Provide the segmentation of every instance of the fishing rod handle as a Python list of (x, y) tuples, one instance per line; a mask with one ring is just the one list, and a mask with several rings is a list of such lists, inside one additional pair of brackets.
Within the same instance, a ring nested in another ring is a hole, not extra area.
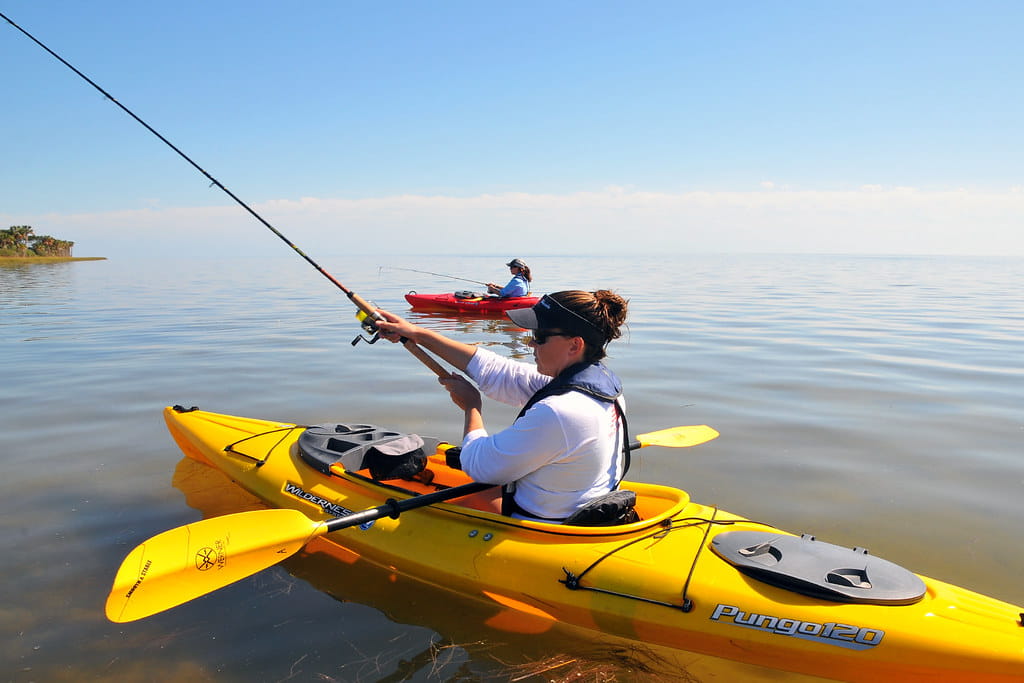
[(348, 298), (361, 310), (366, 314), (375, 320), (383, 320), (383, 318), (377, 311), (375, 307), (353, 291), (345, 289), (345, 292)]
[[(402, 337), (400, 340), (407, 350), (412, 354), (440, 378), (448, 378), (452, 375), (424, 350), (408, 338)], [(345, 292), (348, 297), (357, 307), (374, 320), (384, 320), (383, 316), (377, 311), (375, 307), (368, 302), (353, 291), (349, 290)]]
[(406, 349), (411, 353), (439, 377), (445, 379), (451, 377), (451, 374), (432, 357), (412, 340), (403, 337), (401, 340)]

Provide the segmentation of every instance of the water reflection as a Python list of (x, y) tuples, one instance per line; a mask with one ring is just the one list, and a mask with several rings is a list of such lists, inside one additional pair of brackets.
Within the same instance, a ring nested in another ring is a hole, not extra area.
[(403, 314), (409, 321), (450, 336), (454, 336), (466, 343), (494, 350), (502, 355), (521, 360), (532, 359), (532, 351), (528, 345), (530, 332), (519, 327), (506, 317), (473, 315), (412, 309)]
[(0, 262), (0, 309), (26, 306), (33, 307), (45, 306), (47, 309), (64, 305), (73, 297), (74, 271), (76, 264), (71, 262), (57, 263), (40, 263), (36, 264)]

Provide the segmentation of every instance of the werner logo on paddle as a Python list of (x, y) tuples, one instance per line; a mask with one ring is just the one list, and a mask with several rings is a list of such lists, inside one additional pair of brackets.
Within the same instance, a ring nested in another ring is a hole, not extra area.
[(198, 571), (206, 571), (215, 567), (222, 569), (227, 560), (225, 546), (224, 542), (219, 539), (214, 543), (214, 547), (206, 546), (197, 551), (195, 557), (195, 564)]
[(776, 634), (809, 640), (851, 649), (861, 650), (875, 647), (881, 642), (885, 634), (883, 630), (833, 622), (821, 623), (806, 621), (742, 611), (737, 606), (718, 604), (710, 618), (713, 621), (735, 625)]
[[(283, 488), (284, 492), (302, 500), (312, 503), (321, 507), (325, 513), (329, 514), (335, 517), (344, 517), (353, 514), (353, 511), (349, 509), (306, 491), (297, 485), (290, 482), (286, 482)], [(364, 530), (368, 529), (373, 525), (374, 521), (372, 520), (358, 526)]]

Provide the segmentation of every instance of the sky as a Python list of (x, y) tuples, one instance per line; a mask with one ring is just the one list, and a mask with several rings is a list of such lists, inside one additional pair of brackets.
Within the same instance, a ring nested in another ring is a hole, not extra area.
[[(1024, 4), (1016, 0), (782, 1), (480, 2), (234, 1), (0, 0), (0, 11), (86, 75), (307, 252), (416, 254), (814, 253), (1024, 255), (1024, 50), (1021, 46)], [(0, 130), (0, 226), (20, 225), (76, 243), (75, 256), (156, 256), (222, 252), (265, 256), (283, 248), (279, 240), (166, 144), (7, 22), (0, 20)]]

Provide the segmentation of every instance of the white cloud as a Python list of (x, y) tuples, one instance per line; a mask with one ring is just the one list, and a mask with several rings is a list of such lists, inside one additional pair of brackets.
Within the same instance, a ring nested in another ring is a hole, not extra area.
[[(908, 187), (864, 186), (855, 190), (783, 190), (772, 185), (757, 191), (654, 192), (618, 187), (560, 195), (510, 192), (467, 197), (406, 195), (357, 199), (304, 198), (275, 200), (253, 205), (253, 209), (304, 250), (319, 253), (493, 253), (506, 251), (510, 241), (546, 253), (751, 252), (797, 252), (964, 254), (1024, 254), (1024, 194), (1019, 186), (1002, 191), (926, 191)], [(233, 253), (262, 255), (281, 248), (276, 238), (237, 205), (219, 207), (151, 209), (91, 214), (57, 214), (12, 218), (0, 214), (0, 223), (33, 225), (37, 231), (77, 241), (76, 255), (160, 252), (188, 255), (232, 249)]]

